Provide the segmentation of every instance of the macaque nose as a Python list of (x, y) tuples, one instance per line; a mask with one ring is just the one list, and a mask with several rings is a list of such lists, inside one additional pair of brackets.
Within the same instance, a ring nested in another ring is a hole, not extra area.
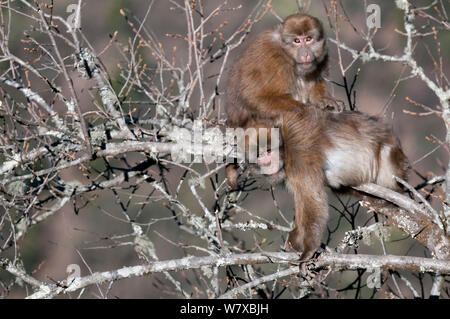
[(311, 62), (311, 55), (307, 54), (308, 55), (304, 55), (300, 57), (300, 61), (303, 63), (307, 63)]

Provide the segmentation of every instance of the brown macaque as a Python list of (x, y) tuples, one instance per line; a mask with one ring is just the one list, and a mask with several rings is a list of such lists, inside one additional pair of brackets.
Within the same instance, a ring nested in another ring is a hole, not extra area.
[[(323, 109), (332, 109), (340, 111), (342, 104), (333, 99), (328, 95), (323, 77), (327, 70), (328, 54), (324, 32), (321, 22), (316, 18), (308, 15), (298, 13), (287, 17), (282, 24), (273, 29), (262, 33), (256, 39), (243, 53), (234, 64), (229, 77), (226, 93), (227, 99), (227, 107), (228, 125), (232, 127), (250, 127), (250, 121), (269, 120), (273, 126), (278, 126), (280, 113), (298, 110), (302, 108), (307, 104)], [(236, 165), (232, 164), (227, 167), (227, 177), (228, 183), (233, 189), (237, 188), (237, 178)]]
[[(262, 169), (268, 168), (268, 175), (276, 181), (283, 180), (294, 195), (295, 211), (295, 228), (289, 235), (289, 244), (295, 249), (302, 252), (301, 259), (310, 259), (319, 246), (328, 217), (328, 205), (325, 186), (342, 191), (369, 182), (393, 189), (399, 188), (392, 176), (405, 177), (408, 164), (404, 155), (387, 126), (377, 119), (357, 112), (327, 112), (328, 108), (341, 111), (340, 104), (328, 95), (323, 78), (327, 68), (328, 57), (323, 28), (319, 20), (306, 14), (295, 14), (290, 16), (279, 26), (263, 33), (248, 47), (233, 66), (227, 88), (227, 113), (229, 126), (247, 128), (254, 127), (281, 128), (282, 146), (278, 149), (259, 153), (257, 164)], [(226, 168), (228, 184), (233, 188), (237, 188), (237, 172), (235, 163)], [(272, 158), (281, 154), (281, 164), (273, 165)], [(246, 144), (256, 143), (247, 140)]]
[[(285, 172), (287, 186), (294, 195), (295, 213), (295, 227), (289, 235), (288, 243), (295, 249), (302, 252), (300, 259), (307, 259), (311, 258), (320, 245), (322, 234), (328, 220), (328, 204), (325, 189), (326, 185), (335, 190), (342, 192), (348, 191), (350, 187), (368, 183), (374, 183), (395, 190), (401, 190), (393, 176), (406, 179), (408, 164), (407, 160), (391, 130), (380, 119), (357, 112), (346, 111), (339, 113), (325, 112), (311, 106), (296, 112), (286, 112), (280, 115), (283, 157), (284, 165), (279, 165)], [(264, 164), (268, 165), (271, 152), (265, 156)], [(284, 175), (276, 172), (277, 177)]]

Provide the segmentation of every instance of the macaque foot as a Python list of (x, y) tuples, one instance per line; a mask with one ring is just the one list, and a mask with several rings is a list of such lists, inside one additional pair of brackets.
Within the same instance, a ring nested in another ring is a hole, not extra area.
[(308, 281), (310, 281), (314, 279), (317, 275), (318, 273), (314, 270), (315, 268), (315, 258), (313, 259), (305, 260), (300, 262), (299, 269), (300, 267), (300, 271), (299, 275), (304, 279)]
[(314, 263), (316, 259), (321, 253), (318, 251), (312, 251), (300, 253), (293, 247), (290, 241), (287, 241), (285, 248), (286, 251), (293, 251), (297, 252), (299, 259), (298, 258), (299, 270), (299, 276), (304, 279), (308, 281), (312, 280), (316, 277), (317, 273), (314, 271), (315, 265)]

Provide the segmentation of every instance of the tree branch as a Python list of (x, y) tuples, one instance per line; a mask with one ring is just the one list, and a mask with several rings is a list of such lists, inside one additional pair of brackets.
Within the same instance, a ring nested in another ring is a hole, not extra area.
[[(220, 255), (201, 257), (188, 257), (179, 259), (153, 262), (147, 264), (122, 268), (114, 270), (95, 273), (88, 276), (76, 278), (72, 283), (40, 286), (39, 290), (27, 297), (31, 299), (51, 298), (62, 293), (72, 292), (91, 285), (128, 278), (141, 277), (153, 273), (168, 271), (177, 271), (207, 267), (219, 267), (235, 265), (245, 265), (270, 263), (281, 264), (298, 264), (299, 255), (294, 252), (264, 252), (262, 253), (232, 254), (224, 256)], [(307, 267), (312, 270), (319, 270), (325, 268), (337, 270), (375, 269), (406, 270), (420, 272), (438, 273), (442, 275), (450, 274), (450, 263), (447, 261), (418, 257), (386, 255), (385, 256), (369, 255), (329, 254), (324, 252), (317, 260), (313, 260)], [(17, 269), (11, 262), (4, 260), (0, 265), (13, 275), (18, 275)], [(297, 271), (289, 270), (284, 275), (293, 274)], [(28, 280), (34, 284), (38, 281)], [(22, 278), (26, 274), (20, 273)]]

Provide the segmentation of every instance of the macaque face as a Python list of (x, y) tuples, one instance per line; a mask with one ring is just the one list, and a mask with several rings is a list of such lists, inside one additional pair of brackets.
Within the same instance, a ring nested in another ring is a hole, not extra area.
[(319, 63), (322, 62), (327, 53), (325, 42), (323, 35), (323, 28), (318, 20), (307, 15), (297, 14), (287, 19), (283, 25), (281, 32), (283, 49), (295, 62), (300, 73), (306, 74), (314, 71)]

